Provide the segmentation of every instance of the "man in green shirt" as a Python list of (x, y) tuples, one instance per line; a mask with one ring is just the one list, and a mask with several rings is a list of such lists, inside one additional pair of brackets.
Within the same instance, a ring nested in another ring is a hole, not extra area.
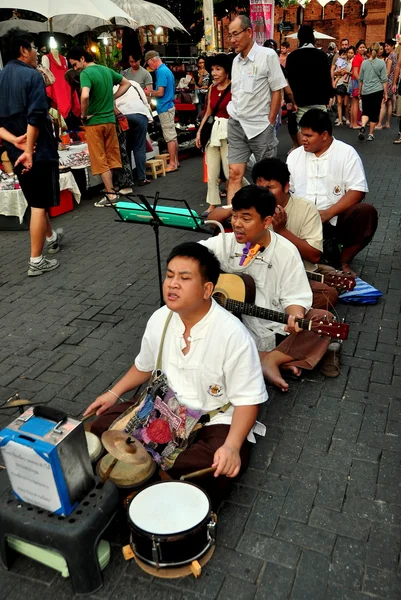
[[(100, 174), (104, 185), (107, 196), (95, 204), (95, 206), (108, 206), (117, 201), (117, 196), (113, 192), (112, 169), (121, 168), (120, 150), (116, 130), (116, 121), (114, 109), (114, 100), (123, 95), (130, 87), (130, 82), (121, 75), (106, 67), (95, 64), (91, 55), (84, 48), (74, 47), (69, 50), (67, 57), (74, 70), (80, 71), (81, 95), (81, 117), (84, 123), (91, 165), (92, 175)], [(113, 85), (118, 85), (118, 88), (113, 97)]]

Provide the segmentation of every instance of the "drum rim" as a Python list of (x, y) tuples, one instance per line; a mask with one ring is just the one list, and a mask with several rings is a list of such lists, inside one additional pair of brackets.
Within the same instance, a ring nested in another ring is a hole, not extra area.
[(208, 539), (207, 543), (203, 550), (195, 556), (187, 560), (178, 562), (160, 563), (159, 564), (144, 557), (136, 551), (135, 545), (132, 538), (132, 532), (130, 538), (130, 545), (132, 550), (139, 559), (145, 563), (157, 568), (161, 568), (176, 567), (187, 565), (200, 558), (213, 546), (215, 545), (215, 540), (211, 539), (213, 538)]
[[(175, 480), (170, 481), (159, 481), (151, 484), (138, 492), (130, 501), (126, 508), (128, 524), (131, 530), (136, 533), (139, 533), (150, 539), (155, 539), (156, 541), (165, 542), (172, 539), (174, 537), (180, 537), (187, 535), (201, 527), (204, 527), (213, 517), (213, 511), (209, 495), (199, 486), (191, 482)], [(173, 533), (165, 534), (158, 534), (147, 531), (139, 527), (131, 520), (130, 513), (130, 506), (141, 493), (142, 492), (154, 486), (168, 483), (176, 483), (189, 485), (198, 489), (205, 495), (209, 505), (208, 511), (203, 519), (199, 523), (188, 529)]]

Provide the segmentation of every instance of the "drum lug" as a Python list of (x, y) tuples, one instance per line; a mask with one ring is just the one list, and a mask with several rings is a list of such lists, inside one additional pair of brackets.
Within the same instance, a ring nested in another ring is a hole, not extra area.
[(216, 523), (213, 519), (213, 521), (209, 522), (207, 526), (208, 535), (209, 541), (211, 541), (212, 544), (214, 544), (216, 539)]
[(160, 564), (161, 557), (160, 554), (160, 546), (159, 542), (156, 541), (154, 536), (152, 536), (152, 559), (156, 566), (156, 568), (159, 568)]

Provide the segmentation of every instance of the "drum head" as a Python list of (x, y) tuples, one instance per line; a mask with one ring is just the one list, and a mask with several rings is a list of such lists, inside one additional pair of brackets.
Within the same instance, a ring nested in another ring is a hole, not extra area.
[(86, 441), (91, 462), (95, 462), (100, 456), (102, 452), (102, 446), (101, 442), (98, 437), (94, 434), (90, 432), (85, 432)]
[(211, 509), (209, 499), (205, 492), (193, 484), (178, 481), (160, 482), (152, 485), (138, 493), (133, 499), (129, 507), (129, 520), (137, 527), (143, 531), (156, 535), (168, 535), (181, 533), (191, 529), (201, 523), (209, 514)]

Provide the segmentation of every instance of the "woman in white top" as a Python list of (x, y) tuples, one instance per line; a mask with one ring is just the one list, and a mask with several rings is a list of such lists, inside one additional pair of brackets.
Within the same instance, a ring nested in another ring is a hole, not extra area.
[(126, 93), (115, 101), (116, 110), (116, 114), (121, 113), (125, 115), (128, 121), (129, 129), (126, 133), (126, 137), (127, 153), (131, 162), (131, 151), (134, 155), (136, 170), (136, 177), (138, 181), (138, 185), (142, 186), (148, 183), (145, 172), (146, 168), (146, 136), (148, 127), (148, 123), (153, 121), (146, 97), (140, 85), (133, 81), (130, 81), (131, 87)]

